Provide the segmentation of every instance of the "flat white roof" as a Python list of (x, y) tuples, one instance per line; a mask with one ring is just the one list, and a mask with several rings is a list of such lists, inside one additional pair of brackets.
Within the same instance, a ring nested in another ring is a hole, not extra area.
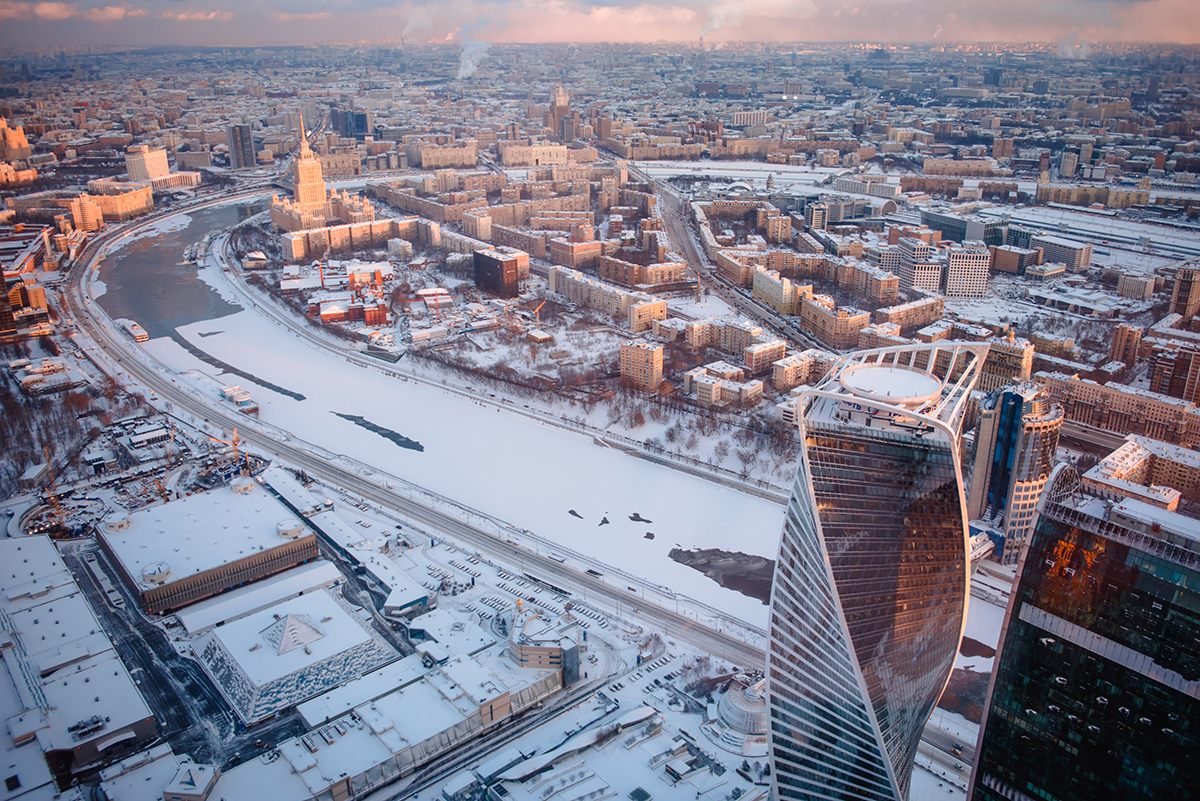
[(939, 396), (942, 383), (931, 373), (903, 366), (865, 363), (860, 365), (853, 365), (844, 370), (838, 378), (845, 389), (857, 396), (909, 407), (920, 405)]
[(334, 510), (325, 510), (320, 499), (298, 481), (292, 473), (273, 465), (262, 474), (263, 481), (295, 508), (303, 510), (312, 509), (323, 510), (309, 516), (311, 523), (340, 546), (353, 554), (376, 580), (388, 588), (389, 594), (384, 608), (404, 608), (427, 599), (430, 593), (410, 574), (393, 560), (363, 546), (364, 536), (362, 531), (353, 527)]
[(1112, 510), (1117, 516), (1125, 518), (1135, 526), (1139, 523), (1158, 527), (1163, 531), (1180, 536), (1195, 542), (1200, 542), (1200, 521), (1175, 512), (1168, 511), (1136, 499), (1128, 498), (1114, 505)]
[(359, 622), (349, 614), (325, 591), (293, 598), (241, 618), (214, 630), (208, 636), (219, 640), (238, 663), (249, 679), (260, 687), (367, 641), (371, 638)]
[(111, 643), (82, 595), (76, 592), (68, 596), (10, 613), (8, 618), (12, 631), (18, 632), (27, 660), (44, 676), (71, 663), (110, 651)]
[[(47, 726), (37, 731), (37, 738), (43, 749), (72, 749), (87, 740), (103, 740), (106, 734), (114, 733), (141, 720), (153, 716), (123, 664), (114, 652), (109, 652), (59, 671), (42, 681), (41, 687), (49, 707), (44, 713)], [(80, 740), (68, 731), (68, 727), (97, 715), (107, 723), (100, 732)], [(29, 722), (28, 714), (21, 717)]]
[(266, 608), (292, 596), (297, 596), (310, 590), (331, 585), (342, 580), (343, 576), (332, 563), (325, 560), (316, 560), (242, 587), (237, 588), (192, 605), (176, 613), (180, 622), (188, 633), (193, 634), (214, 626)]
[(441, 606), (422, 614), (413, 620), (411, 627), (424, 633), (447, 649), (450, 653), (461, 654), (475, 654), (496, 643), (496, 638), (480, 625), (476, 616), (463, 609)]
[(169, 582), (211, 569), (283, 545), (287, 540), (278, 533), (277, 525), (284, 520), (301, 525), (292, 513), (256, 484), (251, 492), (244, 494), (236, 493), (228, 486), (153, 506), (128, 515), (129, 527), (115, 531), (124, 515), (110, 518), (101, 529), (101, 535), (130, 577), (142, 590), (157, 586), (144, 580), (143, 569), (163, 562), (170, 571)]
[(148, 799), (161, 797), (163, 788), (169, 784), (184, 759), (174, 754), (169, 745), (162, 744), (141, 752), (105, 769), (101, 774), (101, 787), (106, 801), (144, 801)]
[[(38, 743), (32, 750), (41, 761), (41, 751), (56, 749), (70, 750), (85, 742), (102, 741), (152, 714), (83, 595), (79, 591), (53, 543), (45, 536), (0, 540), (0, 576), (5, 591), (0, 604), (6, 623), (6, 634), (18, 647), (3, 649), (3, 664), (9, 681), (0, 680), (0, 705), (10, 736), (1, 739), (5, 744), (32, 734)], [(68, 728), (96, 715), (104, 724), (96, 731), (77, 738)], [(0, 759), (13, 755), (15, 764), (24, 764), (28, 758), (22, 749), (0, 749)]]
[[(0, 801), (6, 801), (20, 797), (21, 801), (28, 799), (57, 798), (57, 788), (52, 778), (42, 750), (34, 740), (19, 746), (15, 745), (11, 736), (0, 737), (0, 762), (4, 769), (4, 777), (16, 776), (21, 786), (14, 790), (9, 790), (0, 782)], [(7, 720), (22, 713), (25, 708), (18, 693), (16, 685), (17, 677), (10, 681), (4, 668), (0, 667), (0, 719)]]
[(419, 652), (409, 655), (297, 705), (298, 710), (310, 728), (319, 726), (345, 714), (358, 706), (381, 697), (420, 678), (428, 671)]

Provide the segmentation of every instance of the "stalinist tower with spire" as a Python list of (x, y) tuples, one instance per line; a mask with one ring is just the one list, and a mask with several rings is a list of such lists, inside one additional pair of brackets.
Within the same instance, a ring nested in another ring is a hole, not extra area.
[(323, 179), (322, 167), (319, 157), (311, 150), (301, 114), (300, 119), (300, 147), (294, 165), (293, 202), (295, 206), (304, 211), (317, 211), (323, 209), (327, 201), (326, 185)]
[(293, 165), (292, 199), (284, 199), (273, 195), (271, 203), (271, 219), (276, 228), (283, 231), (296, 231), (322, 228), (329, 225), (369, 222), (375, 219), (374, 207), (367, 198), (344, 191), (327, 191), (320, 157), (311, 150), (301, 115), (300, 124), (300, 146)]

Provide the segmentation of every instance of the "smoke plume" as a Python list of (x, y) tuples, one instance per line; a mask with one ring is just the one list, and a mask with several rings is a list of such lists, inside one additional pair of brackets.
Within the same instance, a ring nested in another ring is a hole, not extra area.
[(701, 30), (700, 36), (704, 37), (725, 27), (731, 25), (735, 26), (741, 23), (744, 16), (744, 8), (741, 0), (723, 0), (710, 7), (707, 21)]
[(1089, 43), (1081, 41), (1076, 34), (1072, 34), (1059, 42), (1056, 48), (1056, 53), (1060, 58), (1076, 60), (1088, 59), (1092, 53), (1092, 47)]
[(463, 40), (460, 55), (460, 63), (456, 79), (465, 79), (470, 77), (474, 74), (489, 48), (489, 43), (472, 40)]

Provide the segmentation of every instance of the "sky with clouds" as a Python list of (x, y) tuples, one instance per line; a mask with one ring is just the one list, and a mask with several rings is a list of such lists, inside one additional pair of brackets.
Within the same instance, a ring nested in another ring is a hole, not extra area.
[(1200, 43), (1200, 0), (725, 0), (382, 0), (0, 0), (0, 50), (30, 49), (31, 45), (68, 48), (166, 44), (240, 45), (339, 42), (429, 42), (462, 39), (468, 31), (473, 39), (500, 42), (696, 41), (702, 33), (711, 42), (742, 40), (777, 41), (1062, 41), (1167, 42)]

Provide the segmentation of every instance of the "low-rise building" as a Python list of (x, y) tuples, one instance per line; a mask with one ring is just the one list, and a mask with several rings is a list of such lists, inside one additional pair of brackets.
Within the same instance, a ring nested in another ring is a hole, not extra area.
[(810, 349), (800, 353), (789, 355), (773, 363), (771, 382), (775, 390), (787, 391), (799, 386), (813, 384), (826, 373), (835, 358), (833, 354), (815, 349)]
[(874, 313), (874, 321), (878, 323), (894, 323), (900, 326), (902, 331), (909, 332), (922, 328), (942, 318), (945, 312), (945, 302), (943, 298), (936, 296), (925, 296), (908, 302), (879, 309)]
[(1088, 491), (1099, 496), (1119, 501), (1125, 498), (1132, 498), (1174, 512), (1182, 499), (1200, 500), (1200, 455), (1196, 450), (1167, 443), (1130, 433), (1123, 444), (1082, 475), (1082, 480)]
[(98, 205), (106, 222), (124, 221), (154, 210), (153, 189), (150, 184), (125, 181), (115, 179), (104, 178), (88, 181), (88, 191)]
[(742, 355), (743, 363), (749, 375), (758, 375), (772, 369), (772, 365), (784, 357), (786, 353), (786, 342), (782, 340), (773, 340), (771, 341), (751, 344), (744, 349)]
[(58, 798), (55, 774), (65, 781), (73, 774), (92, 769), (130, 752), (159, 733), (156, 719), (50, 538), (43, 536), (0, 538), (0, 573), (5, 591), (0, 597), (0, 619), (4, 620), (0, 665), (0, 704), (7, 720), (6, 735), (0, 742), (6, 786), (4, 798)]
[(802, 298), (800, 308), (800, 326), (826, 347), (837, 350), (842, 350), (856, 347), (858, 339), (858, 331), (870, 323), (871, 314), (864, 310), (847, 307), (839, 307), (831, 296), (825, 295), (816, 295), (811, 298)]
[(800, 284), (781, 276), (780, 272), (759, 267), (752, 273), (752, 295), (781, 314), (794, 315), (798, 312), (800, 300), (813, 294), (812, 284)]
[(654, 321), (666, 319), (668, 309), (666, 300), (657, 299), (642, 292), (632, 292), (585, 275), (577, 270), (556, 265), (549, 268), (549, 291), (570, 301), (624, 321), (634, 333), (650, 329)]
[(1191, 448), (1200, 447), (1200, 408), (1195, 403), (1130, 386), (1114, 383), (1101, 384), (1075, 375), (1055, 372), (1039, 372), (1033, 377), (1048, 387), (1053, 400), (1063, 406), (1068, 421), (1124, 435), (1132, 433)]
[(356, 619), (346, 603), (333, 593), (319, 591), (292, 598), (214, 628), (192, 646), (201, 665), (246, 724), (254, 723), (382, 666), (399, 656), (379, 635)]
[(1087, 270), (1091, 263), (1092, 257), (1092, 245), (1065, 238), (1048, 235), (1040, 235), (1030, 238), (1030, 248), (1042, 248), (1045, 263), (1064, 263), (1070, 272), (1082, 272)]
[(156, 505), (128, 514), (115, 514), (102, 525), (98, 540), (127, 584), (149, 613), (165, 613), (317, 558), (316, 536), (308, 527), (249, 478), (237, 479), (229, 486)]
[(560, 677), (559, 684), (565, 688), (577, 682), (581, 677), (581, 658), (586, 648), (578, 622), (558, 617), (546, 611), (524, 606), (519, 599), (509, 625), (508, 648), (514, 660), (519, 667), (559, 671)]
[(761, 380), (745, 381), (745, 370), (724, 362), (714, 362), (709, 364), (689, 370), (684, 374), (683, 389), (684, 394), (692, 396), (702, 405), (720, 408), (732, 405), (750, 406), (756, 404), (762, 397), (764, 386)]

